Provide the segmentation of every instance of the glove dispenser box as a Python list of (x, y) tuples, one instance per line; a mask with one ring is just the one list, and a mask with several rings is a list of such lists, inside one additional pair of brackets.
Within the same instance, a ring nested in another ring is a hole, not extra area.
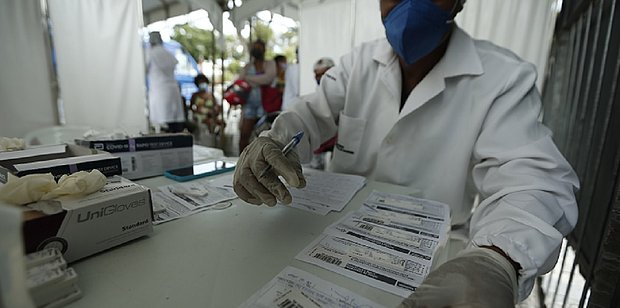
[(65, 196), (51, 200), (41, 201), (27, 205), (24, 210), (23, 232), (26, 252), (30, 253), (48, 248), (56, 248), (60, 251), (67, 262), (71, 262), (153, 233), (152, 220), (152, 210), (150, 192), (148, 188), (117, 176), (109, 179), (107, 184), (101, 190), (85, 196)]
[(0, 185), (7, 182), (9, 173), (20, 177), (28, 174), (47, 173), (52, 173), (57, 179), (64, 174), (74, 173), (80, 171), (89, 171), (94, 169), (98, 169), (106, 176), (121, 175), (121, 160), (106, 152), (76, 145), (61, 144), (59, 145), (45, 146), (26, 149), (24, 150), (0, 153)]
[(162, 175), (167, 170), (190, 166), (193, 164), (193, 136), (186, 134), (159, 134), (161, 135), (139, 136), (141, 137), (109, 140), (85, 140), (79, 139), (75, 140), (76, 144), (91, 148), (108, 152), (115, 156), (120, 158), (121, 162), (123, 178), (131, 179), (137, 179)]

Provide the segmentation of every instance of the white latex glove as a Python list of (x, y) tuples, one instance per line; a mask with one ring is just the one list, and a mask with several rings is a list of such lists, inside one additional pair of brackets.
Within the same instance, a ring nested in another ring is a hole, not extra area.
[(7, 183), (0, 187), (0, 201), (4, 201), (12, 204), (21, 205), (40, 200), (44, 195), (53, 190), (58, 186), (52, 174), (48, 173), (49, 174), (34, 174), (18, 177), (11, 175), (10, 174)]
[[(285, 204), (290, 204), (292, 201), (292, 197), (286, 187), (277, 177), (282, 176), (290, 186), (297, 188), (305, 187), (306, 184), (299, 158), (295, 151), (290, 151), (286, 157), (280, 152), (284, 146), (268, 137), (258, 137), (242, 152), (236, 166), (233, 181), (233, 187), (238, 196), (245, 201), (257, 205), (264, 203), (269, 206), (273, 206), (279, 201)], [(268, 166), (272, 166), (271, 170), (261, 177), (262, 172), (268, 168)]]
[(517, 286), (516, 272), (512, 264), (502, 255), (490, 249), (484, 248), (471, 248), (465, 250), (457, 257), (445, 263), (431, 273), (410, 297), (404, 300), (399, 307), (466, 307), (491, 308), (514, 307), (516, 302)]
[(6, 151), (10, 151), (21, 150), (25, 149), (25, 143), (23, 139), (18, 138), (14, 138), (0, 137), (0, 152)]
[(41, 198), (41, 200), (46, 200), (53, 199), (60, 196), (67, 195), (89, 194), (99, 190), (105, 185), (107, 181), (105, 176), (98, 169), (93, 169), (91, 172), (81, 171), (68, 175), (63, 175), (58, 182), (58, 187), (48, 193)]
[(90, 172), (81, 171), (70, 175), (63, 175), (57, 184), (51, 173), (45, 174), (33, 174), (20, 177), (9, 175), (9, 179), (6, 184), (0, 187), (0, 201), (4, 201), (11, 204), (22, 205), (41, 200), (47, 200), (66, 195), (89, 194), (102, 188), (106, 183), (106, 178), (99, 170), (95, 169)]

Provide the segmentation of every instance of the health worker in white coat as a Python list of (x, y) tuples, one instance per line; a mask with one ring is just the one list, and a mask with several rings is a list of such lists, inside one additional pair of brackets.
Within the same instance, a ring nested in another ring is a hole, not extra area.
[(162, 39), (159, 32), (151, 32), (149, 37), (150, 47), (147, 51), (147, 60), (148, 70), (147, 74), (149, 85), (148, 89), (149, 109), (149, 116), (151, 123), (155, 126), (166, 127), (168, 132), (179, 132), (183, 130), (185, 119), (183, 104), (179, 87), (174, 75), (174, 70), (178, 62), (174, 56), (164, 48)]
[[(452, 21), (462, 7), (464, 0), (380, 0), (380, 7), (387, 38), (367, 43), (341, 58), (340, 63), (325, 74), (316, 93), (306, 97), (278, 117), (271, 130), (255, 140), (241, 155), (234, 176), (234, 189), (243, 200), (255, 204), (291, 203), (291, 196), (276, 175), (281, 175), (292, 187), (303, 187), (305, 183), (298, 159), (307, 160), (314, 149), (337, 133), (338, 137), (331, 166), (332, 171), (363, 175), (372, 180), (408, 186), (413, 194), (450, 205), (453, 229), (469, 225), (469, 243), (457, 256), (432, 271), (421, 286), (401, 304), (405, 307), (512, 307), (531, 293), (535, 277), (552, 269), (557, 260), (562, 238), (572, 230), (577, 220), (577, 208), (574, 194), (579, 185), (576, 175), (553, 143), (551, 133), (539, 120), (541, 101), (535, 85), (536, 69), (509, 51), (484, 41), (473, 40)], [(280, 148), (299, 130), (306, 132), (302, 142), (284, 158)], [(480, 203), (472, 210), (476, 193), (480, 196)], [(267, 174), (260, 176), (267, 165), (273, 166)]]

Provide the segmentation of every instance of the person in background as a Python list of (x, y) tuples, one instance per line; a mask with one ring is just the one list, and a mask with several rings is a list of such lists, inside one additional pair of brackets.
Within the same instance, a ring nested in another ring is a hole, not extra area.
[(190, 101), (190, 108), (192, 112), (194, 120), (198, 123), (206, 124), (208, 131), (212, 134), (218, 134), (223, 130), (225, 123), (221, 118), (221, 107), (217, 102), (215, 98), (209, 90), (210, 80), (203, 74), (198, 74), (194, 79), (194, 83), (198, 87), (198, 91), (192, 94)]
[(285, 73), (285, 86), (283, 94), (283, 98), (282, 109), (283, 111), (288, 109), (292, 106), (294, 102), (299, 96), (299, 62), (298, 49), (296, 49), (297, 58), (295, 63), (288, 64)]
[[(325, 162), (327, 153), (332, 151), (338, 137), (333, 137), (322, 144), (319, 148), (314, 150), (312, 158), (309, 164), (310, 168), (321, 170), (325, 169)], [(314, 75), (318, 87), (320, 85), (321, 79), (326, 72), (331, 68), (335, 66), (334, 62), (331, 58), (323, 57), (316, 62), (313, 67)]]
[[(579, 187), (578, 177), (553, 142), (551, 131), (540, 122), (541, 99), (536, 86), (536, 68), (509, 51), (485, 41), (474, 40), (454, 23), (454, 17), (461, 11), (464, 0), (380, 0), (380, 12), (387, 37), (363, 44), (341, 58), (339, 64), (325, 73), (316, 94), (305, 97), (276, 119), (270, 131), (265, 132), (241, 153), (234, 173), (233, 188), (240, 198), (251, 204), (275, 206), (277, 200), (287, 204), (293, 202), (290, 192), (280, 180), (279, 175), (292, 187), (305, 187), (305, 181), (300, 162), (309, 160), (313, 148), (339, 134), (329, 171), (362, 175), (371, 180), (409, 187), (410, 192), (424, 198), (448, 204), (451, 209), (452, 234), (461, 233), (466, 242), (451, 236), (449, 250), (460, 251), (457, 255), (433, 270), (411, 296), (403, 301), (402, 307), (512, 307), (531, 293), (536, 277), (552, 269), (557, 261), (563, 238), (576, 226), (578, 215), (575, 193)], [(295, 149), (284, 156), (280, 150), (298, 130), (306, 133)], [(481, 202), (473, 207), (477, 195)], [(269, 165), (269, 172), (262, 174)]]
[(165, 127), (165, 131), (170, 132), (179, 132), (183, 131), (185, 124), (184, 108), (179, 87), (174, 75), (174, 70), (178, 62), (173, 55), (168, 52), (163, 46), (163, 42), (159, 32), (151, 32), (149, 38), (150, 48), (146, 52), (147, 62), (148, 92), (149, 104), (149, 117), (152, 125), (158, 127)]
[(239, 148), (239, 152), (242, 152), (248, 144), (251, 135), (257, 120), (265, 114), (262, 104), (261, 93), (261, 86), (270, 85), (274, 80), (277, 74), (275, 61), (271, 60), (265, 60), (266, 43), (261, 40), (257, 40), (252, 43), (250, 48), (251, 62), (244, 67), (237, 78), (245, 80), (253, 87), (247, 100), (242, 109), (242, 117), (240, 131)]
[(331, 68), (336, 65), (335, 64), (334, 62), (331, 58), (326, 57), (319, 59), (314, 65), (313, 69), (315, 76), (315, 78), (317, 85), (320, 85), (320, 81), (323, 75)]
[(287, 58), (283, 55), (277, 55), (277, 56), (273, 58), (276, 63), (276, 78), (273, 84), (271, 85), (278, 89), (280, 96), (282, 96), (285, 88), (285, 75), (287, 68), (288, 63), (287, 62)]

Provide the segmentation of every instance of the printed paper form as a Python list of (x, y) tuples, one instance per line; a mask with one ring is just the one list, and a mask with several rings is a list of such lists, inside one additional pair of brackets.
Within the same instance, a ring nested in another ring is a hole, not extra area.
[(257, 292), (248, 299), (240, 308), (247, 308), (251, 307), (262, 308), (272, 307), (285, 308), (291, 307), (300, 308), (334, 307), (345, 308), (376, 308), (383, 307), (353, 292), (338, 286), (299, 269), (290, 266), (287, 267)]
[(374, 191), (366, 200), (360, 209), (347, 215), (325, 229), (323, 234), (295, 257), (299, 260), (308, 262), (394, 294), (404, 297), (409, 296), (419, 285), (428, 274), (431, 267), (434, 255), (441, 243), (446, 239), (450, 224), (448, 205), (437, 202), (407, 196)]
[(297, 255), (295, 259), (311, 263), (369, 285), (402, 297), (408, 297), (421, 283), (428, 273), (431, 266), (431, 261), (392, 252), (382, 247), (378, 248), (352, 240), (332, 236), (324, 234), (308, 246)]
[(304, 174), (306, 181), (306, 188), (298, 189), (289, 187), (293, 200), (292, 207), (312, 212), (321, 215), (325, 215), (331, 211), (341, 211), (353, 197), (366, 183), (366, 179), (362, 176), (325, 172), (312, 169), (304, 169)]
[[(227, 179), (214, 183), (208, 179), (202, 179), (189, 182), (163, 186), (154, 191), (152, 195), (153, 199), (154, 223), (157, 224), (165, 222), (190, 215), (210, 208), (214, 205), (226, 201), (237, 198), (231, 187), (223, 187), (224, 183), (228, 183)], [(214, 185), (223, 185), (221, 187)]]

